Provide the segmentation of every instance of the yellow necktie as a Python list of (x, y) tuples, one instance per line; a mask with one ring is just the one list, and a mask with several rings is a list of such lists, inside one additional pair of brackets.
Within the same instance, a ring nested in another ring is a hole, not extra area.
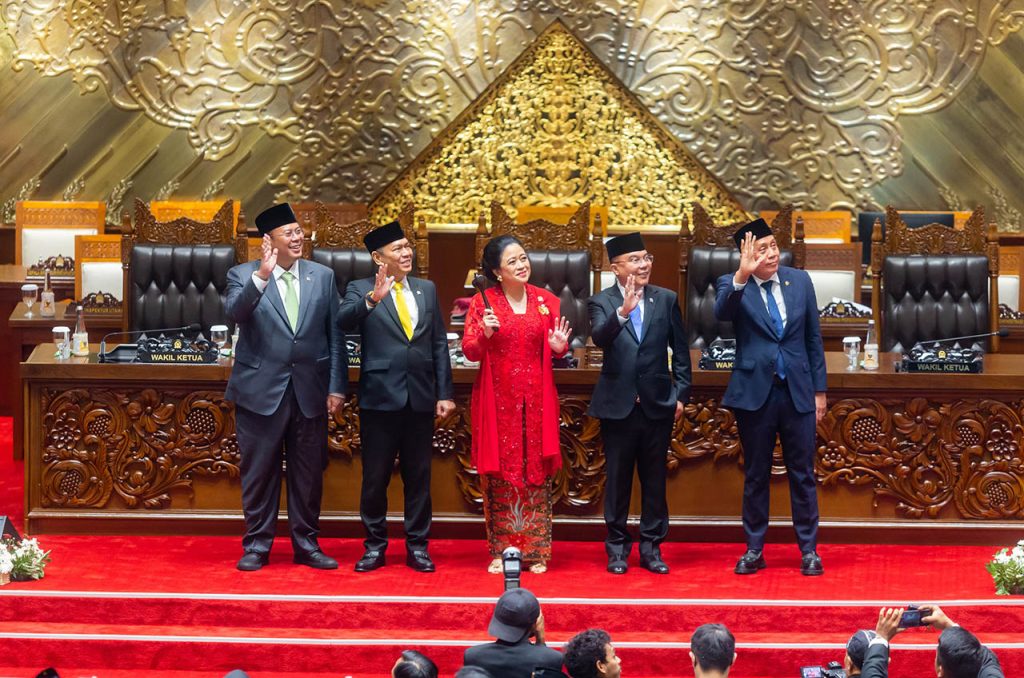
[(403, 293), (403, 284), (396, 281), (393, 285), (396, 292), (395, 297), (395, 303), (400, 322), (407, 336), (407, 338), (411, 340), (413, 333), (413, 329), (411, 317)]

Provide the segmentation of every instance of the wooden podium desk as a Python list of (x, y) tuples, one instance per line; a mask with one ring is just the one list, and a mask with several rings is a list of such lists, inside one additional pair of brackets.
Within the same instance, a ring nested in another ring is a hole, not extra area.
[[(15, 459), (22, 459), (24, 443), (23, 435), (24, 425), (21, 385), (18, 378), (19, 363), (27, 358), (37, 345), (48, 344), (54, 350), (52, 329), (57, 326), (67, 326), (73, 333), (76, 321), (73, 307), (68, 317), (68, 309), (72, 302), (68, 299), (56, 303), (55, 317), (44, 317), (39, 314), (39, 303), (33, 306), (33, 316), (27, 316), (27, 308), (20, 300), (8, 316), (7, 331), (13, 350), (6, 351), (3, 360), (11, 363), (10, 370), (11, 378), (5, 382), (2, 388), (6, 393), (6, 399), (12, 403), (11, 414), (14, 418), (13, 455)], [(98, 338), (121, 327), (122, 320), (119, 314), (115, 316), (86, 316), (86, 324), (91, 336)]]
[[(230, 365), (102, 365), (94, 357), (57, 362), (49, 344), (37, 348), (22, 366), (26, 417), (26, 513), (29, 532), (241, 533), (239, 459), (231, 404), (222, 399)], [(879, 372), (847, 372), (843, 354), (829, 353), (829, 411), (818, 427), (817, 470), (824, 539), (900, 540), (997, 543), (1020, 533), (1024, 514), (1024, 356), (987, 355), (984, 375), (904, 374), (893, 371), (895, 356), (884, 354)], [(694, 370), (692, 395), (666, 456), (673, 538), (720, 540), (742, 539), (740, 516), (743, 481), (741, 451), (732, 414), (720, 404), (730, 373)], [(561, 406), (561, 435), (565, 465), (555, 480), (557, 537), (603, 539), (604, 462), (598, 421), (585, 416), (597, 369), (556, 370)], [(436, 536), (482, 536), (478, 483), (470, 458), (469, 396), (476, 369), (455, 369), (457, 412), (436, 424), (432, 486)], [(325, 535), (361, 536), (358, 514), (360, 468), (357, 404), (350, 401), (329, 423), (330, 458), (325, 478), (322, 524)], [(788, 488), (777, 449), (772, 501), (772, 538), (790, 541)], [(401, 521), (401, 481), (397, 473), (388, 492), (392, 519)], [(634, 489), (634, 513), (639, 508), (639, 489)]]

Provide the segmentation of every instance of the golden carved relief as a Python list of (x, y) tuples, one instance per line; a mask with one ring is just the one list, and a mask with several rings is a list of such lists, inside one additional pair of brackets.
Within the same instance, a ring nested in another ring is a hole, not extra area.
[[(339, 1), (161, 2), (94, 0), (76, 2), (3, 0), (0, 4), (0, 66), (35, 72), (0, 79), (0, 98), (29, 87), (42, 96), (26, 114), (37, 120), (74, 122), (74, 107), (54, 103), (66, 80), (40, 85), (38, 80), (68, 74), (85, 97), (99, 90), (114, 107), (146, 117), (147, 134), (95, 140), (88, 153), (69, 154), (65, 145), (88, 139), (13, 130), (0, 144), (0, 166), (19, 153), (0, 197), (9, 213), (14, 196), (29, 200), (46, 185), (52, 199), (68, 191), (110, 201), (112, 215), (134, 195), (149, 200), (167, 185), (167, 195), (212, 196), (227, 191), (244, 201), (270, 202), (260, 177), (271, 176), (278, 198), (369, 202), (470, 105), (553, 20), (561, 19), (645, 108), (751, 211), (791, 202), (806, 209), (856, 209), (878, 202), (871, 193), (904, 172), (904, 143), (914, 143), (914, 156), (929, 156), (931, 137), (904, 141), (903, 122), (941, 109), (962, 94), (990, 50), (1021, 29), (1024, 7), (1020, 0), (944, 0), (940, 2), (765, 1), (754, 3), (696, 3), (544, 0), (536, 3)], [(557, 202), (621, 163), (604, 154), (579, 177), (567, 170), (575, 150), (562, 146), (536, 167), (531, 190)], [(610, 93), (600, 92), (577, 108), (577, 92), (547, 92), (554, 104), (539, 133), (552, 136), (602, 114)], [(460, 186), (533, 150), (493, 147), (464, 168)], [(952, 191), (943, 176), (899, 192), (924, 207)], [(138, 146), (94, 170), (94, 161), (124, 140)], [(997, 155), (981, 150), (978, 173), (1001, 168)], [(283, 152), (253, 152), (258, 139), (287, 144)], [(526, 176), (510, 176), (502, 189), (523, 189)], [(1018, 216), (1023, 205), (1015, 197), (999, 212)], [(637, 159), (644, 171), (667, 151)], [(142, 170), (167, 135), (160, 127), (178, 130)], [(190, 148), (198, 164), (180, 159), (180, 148)], [(523, 120), (495, 119), (496, 128), (522, 124)], [(958, 201), (972, 205), (980, 196), (966, 193)], [(971, 138), (960, 126), (956, 138)]]
[(737, 222), (745, 218), (744, 210), (691, 155), (565, 27), (557, 22), (530, 46), (524, 53), (371, 204), (371, 215), (391, 217), (406, 194), (425, 207), (428, 220), (466, 223), (485, 210), (492, 196), (510, 204), (534, 204), (555, 207), (574, 206), (591, 200), (607, 206), (611, 224), (678, 223), (685, 204), (696, 199), (708, 203), (718, 219)]

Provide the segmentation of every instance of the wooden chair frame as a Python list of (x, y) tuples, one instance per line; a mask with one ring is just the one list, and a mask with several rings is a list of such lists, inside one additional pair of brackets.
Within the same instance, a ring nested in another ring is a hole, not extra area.
[[(18, 201), (16, 205), (15, 232), (15, 265), (22, 265), (29, 269), (37, 262), (23, 262), (23, 231), (34, 229), (96, 229), (96, 234), (104, 234), (106, 224), (106, 204), (102, 202), (23, 201)], [(39, 271), (29, 271), (29, 275), (41, 275)], [(73, 252), (61, 253), (70, 258)]]

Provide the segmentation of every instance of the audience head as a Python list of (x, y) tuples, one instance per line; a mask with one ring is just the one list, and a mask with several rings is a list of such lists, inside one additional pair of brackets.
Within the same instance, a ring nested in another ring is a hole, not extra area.
[(716, 675), (727, 676), (729, 669), (736, 659), (735, 648), (735, 640), (731, 632), (723, 624), (704, 624), (695, 630), (691, 639), (691, 648), (690, 655), (696, 676)]
[(942, 631), (939, 637), (936, 658), (936, 673), (939, 678), (976, 678), (981, 668), (983, 661), (982, 644), (973, 634), (959, 626), (952, 626)]
[(849, 640), (846, 646), (846, 654), (844, 658), (844, 668), (848, 674), (858, 675), (861, 671), (869, 643), (878, 635), (872, 630), (863, 629), (856, 632)]
[(535, 595), (523, 588), (516, 588), (505, 591), (497, 601), (493, 615), (488, 628), (488, 633), (499, 640), (511, 643), (517, 643), (528, 637), (534, 630), (541, 613), (539, 602)]
[(484, 248), (481, 263), (481, 268), (485, 276), (491, 281), (508, 283), (514, 281), (524, 285), (529, 279), (531, 270), (529, 259), (521, 242), (512, 235), (499, 235), (489, 240)]
[(401, 653), (392, 670), (392, 678), (438, 678), (438, 669), (434, 662), (420, 652), (413, 650), (406, 650)]
[(589, 629), (574, 636), (566, 645), (564, 651), (564, 665), (571, 678), (618, 678), (621, 673), (621, 663), (612, 645), (609, 634), (600, 629)]
[(462, 666), (456, 673), (454, 678), (494, 678), (490, 672), (483, 668), (475, 666)]

